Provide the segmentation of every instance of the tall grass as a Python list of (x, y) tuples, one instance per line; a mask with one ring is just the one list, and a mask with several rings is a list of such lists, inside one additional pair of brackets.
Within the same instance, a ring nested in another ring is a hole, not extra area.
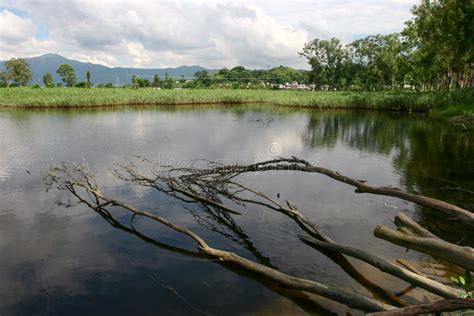
[(447, 108), (473, 112), (474, 108), (474, 90), (426, 92), (330, 92), (254, 90), (199, 89), (195, 90), (157, 90), (150, 88), (133, 89), (129, 88), (98, 89), (66, 88), (36, 89), (27, 87), (20, 88), (0, 88), (0, 106), (15, 107), (86, 107), (124, 105), (163, 105), (229, 103), (237, 104), (248, 103), (268, 103), (279, 105), (303, 107), (330, 108), (377, 109), (407, 111), (429, 111), (433, 109), (442, 110)]

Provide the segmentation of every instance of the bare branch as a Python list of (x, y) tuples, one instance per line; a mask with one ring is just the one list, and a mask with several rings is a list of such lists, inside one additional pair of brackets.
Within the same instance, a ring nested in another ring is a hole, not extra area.
[(379, 312), (368, 314), (374, 316), (398, 316), (415, 315), (435, 313), (438, 314), (442, 312), (450, 312), (464, 310), (474, 310), (474, 299), (454, 299), (444, 300), (432, 303), (426, 304), (411, 306), (390, 311), (383, 312)]

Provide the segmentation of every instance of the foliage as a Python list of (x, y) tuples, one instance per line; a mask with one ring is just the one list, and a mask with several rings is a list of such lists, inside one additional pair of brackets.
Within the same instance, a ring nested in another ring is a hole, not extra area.
[(72, 87), (74, 86), (76, 82), (76, 78), (75, 71), (73, 67), (67, 64), (63, 64), (57, 69), (57, 73), (61, 78), (64, 84), (68, 87)]
[(173, 80), (169, 75), (168, 73), (165, 73), (165, 76), (164, 81), (162, 85), (163, 88), (167, 89), (171, 89), (173, 88), (173, 84), (174, 84)]
[(54, 80), (51, 74), (49, 73), (45, 73), (47, 74), (43, 75), (43, 82), (45, 86), (46, 87), (50, 88), (54, 87)]
[(254, 88), (262, 82), (265, 82), (273, 84), (281, 84), (287, 82), (309, 83), (308, 72), (303, 70), (297, 70), (289, 67), (281, 66), (273, 68), (269, 70), (255, 70), (247, 69), (241, 66), (238, 66), (231, 69), (224, 68), (220, 69), (217, 73), (212, 76), (214, 85), (222, 87), (239, 88), (247, 88), (250, 86)]
[(152, 87), (159, 88), (161, 87), (162, 83), (161, 79), (160, 79), (159, 75), (154, 75), (152, 83)]
[(458, 287), (464, 290), (465, 292), (462, 296), (461, 298), (472, 298), (473, 296), (473, 292), (472, 294), (473, 289), (473, 285), (471, 273), (470, 271), (466, 270), (464, 276), (451, 277), (450, 279), (456, 287)]
[(429, 1), (425, 0), (411, 10), (415, 18), (406, 22), (406, 27), (402, 33), (394, 33), (386, 35), (371, 35), (353, 42), (343, 47), (338, 39), (325, 40), (315, 39), (305, 44), (300, 55), (306, 58), (311, 68), (310, 79), (320, 89), (348, 89), (354, 87), (361, 87), (367, 90), (399, 89), (405, 86), (419, 90), (434, 90), (473, 87), (474, 47), (474, 2), (463, 0), (445, 0)]
[(91, 80), (91, 75), (90, 71), (86, 71), (85, 78), (86, 76), (86, 88), (90, 88), (94, 85), (93, 84)]
[(344, 51), (341, 43), (337, 38), (333, 38), (330, 40), (321, 40), (317, 39), (305, 44), (300, 55), (306, 58), (312, 69), (310, 76), (311, 81), (319, 86), (328, 85), (331, 90), (336, 89), (340, 89), (343, 76), (343, 71)]
[(3, 87), (9, 87), (10, 85), (11, 78), (11, 74), (6, 71), (2, 71), (1, 73), (0, 71), (0, 86)]
[(7, 87), (10, 85), (12, 81), (15, 85), (22, 86), (26, 86), (32, 78), (32, 73), (30, 68), (28, 64), (24, 59), (18, 58), (12, 58), (4, 63), (5, 71), (1, 73), (0, 78)]
[(200, 70), (194, 74), (194, 77), (198, 79), (201, 84), (205, 87), (209, 87), (211, 84), (211, 77), (208, 72), (207, 70)]
[[(411, 111), (424, 111), (441, 110), (454, 106), (465, 111), (474, 112), (474, 89), (468, 89), (449, 91), (414, 92), (408, 91), (374, 92), (329, 92), (321, 91), (317, 92), (307, 91), (232, 89), (185, 89), (177, 90), (144, 88), (140, 89), (124, 88), (98, 89), (80, 89), (76, 88), (60, 89), (42, 89), (40, 93), (29, 88), (0, 89), (0, 106), (22, 106), (71, 107), (137, 104), (149, 105), (172, 104), (231, 103), (235, 104), (250, 103), (266, 103), (278, 105), (301, 107), (328, 108), (373, 109)], [(107, 85), (113, 87), (112, 83)]]

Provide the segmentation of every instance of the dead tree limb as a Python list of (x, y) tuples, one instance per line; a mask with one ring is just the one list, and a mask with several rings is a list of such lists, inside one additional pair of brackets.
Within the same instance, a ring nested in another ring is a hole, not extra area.
[(463, 247), (446, 242), (438, 238), (419, 237), (399, 231), (395, 230), (383, 225), (377, 225), (374, 230), (374, 234), (376, 237), (384, 239), (390, 242), (406, 248), (412, 249), (451, 262), (471, 271), (474, 271), (474, 253), (472, 248), (468, 247)]
[(397, 277), (421, 288), (425, 289), (430, 292), (446, 298), (458, 298), (462, 293), (462, 291), (451, 287), (417, 274), (393, 264), (381, 258), (359, 249), (343, 245), (331, 243), (327, 243), (315, 240), (309, 239), (305, 237), (300, 237), (304, 242), (314, 247), (332, 250), (355, 258), (365, 262), (373, 266), (382, 271)]
[[(356, 187), (356, 192), (365, 192), (397, 197), (443, 211), (470, 225), (469, 217), (473, 214), (454, 205), (426, 197), (401, 191), (394, 188), (367, 186), (364, 181), (352, 179), (341, 175), (337, 172), (316, 166), (298, 158), (286, 159), (282, 158), (246, 166), (212, 164), (210, 168), (169, 168), (164, 171), (152, 169), (152, 177), (143, 176), (134, 166), (122, 166), (122, 170), (116, 173), (120, 179), (156, 189), (183, 201), (187, 198), (194, 203), (202, 203), (203, 207), (221, 209), (227, 217), (241, 213), (226, 205), (226, 200), (241, 205), (251, 203), (272, 209), (282, 213), (295, 220), (314, 240), (305, 238), (306, 243), (329, 252), (329, 257), (340, 265), (348, 273), (359, 274), (343, 255), (347, 255), (364, 261), (386, 272), (443, 297), (452, 298), (459, 296), (460, 291), (397, 266), (389, 262), (359, 250), (338, 244), (325, 234), (290, 202), (285, 206), (264, 194), (233, 181), (239, 175), (249, 172), (257, 172), (273, 170), (287, 170), (320, 173)], [(171, 222), (156, 214), (145, 211), (119, 200), (103, 195), (89, 172), (87, 164), (75, 165), (72, 169), (65, 165), (53, 167), (50, 172), (51, 183), (58, 183), (58, 188), (68, 190), (81, 201), (93, 209), (101, 209), (107, 220), (109, 212), (106, 207), (112, 206), (124, 209), (135, 215), (143, 216), (156, 221), (176, 231), (193, 239), (197, 244), (200, 251), (223, 262), (231, 263), (243, 269), (257, 273), (289, 289), (294, 289), (320, 295), (351, 307), (367, 311), (378, 311), (395, 309), (392, 305), (387, 305), (361, 295), (348, 293), (314, 281), (291, 276), (280, 272), (273, 267), (246, 259), (234, 253), (211, 247), (198, 235), (189, 229)], [(440, 244), (457, 247), (464, 250), (465, 257), (443, 258), (473, 271), (472, 249), (450, 244), (440, 239), (403, 214), (398, 216), (395, 221), (400, 230), (395, 233), (410, 237), (411, 241), (419, 239), (425, 243), (410, 247), (419, 250), (427, 247), (427, 242), (435, 245), (433, 249), (428, 248), (425, 252), (439, 257)], [(404, 302), (394, 295), (385, 291), (363, 277), (361, 283), (374, 289), (381, 289), (388, 301), (398, 306), (407, 306)], [(260, 199), (249, 199), (244, 195), (252, 193)], [(376, 228), (375, 234), (385, 229), (381, 226)], [(407, 195), (417, 199), (410, 200)]]
[(101, 193), (92, 176), (88, 174), (88, 166), (78, 166), (72, 171), (64, 165), (51, 168), (49, 172), (50, 183), (57, 183), (59, 189), (67, 190), (91, 208), (104, 208), (110, 206), (114, 206), (125, 209), (134, 214), (146, 217), (156, 221), (180, 233), (189, 237), (195, 241), (201, 251), (222, 261), (235, 264), (247, 270), (257, 273), (286, 287), (292, 289), (302, 290), (325, 297), (354, 308), (369, 312), (381, 311), (394, 309), (395, 307), (385, 304), (379, 302), (367, 297), (337, 289), (327, 285), (311, 280), (291, 276), (278, 271), (274, 269), (252, 261), (242, 257), (232, 252), (225, 251), (211, 247), (206, 243), (202, 237), (187, 228), (174, 223), (156, 214), (145, 211), (127, 203), (114, 198), (107, 197)]
[(383, 225), (377, 225), (374, 230), (375, 236), (386, 240), (392, 243), (421, 252), (431, 255), (431, 256), (443, 259), (458, 265), (470, 271), (474, 271), (474, 249), (467, 246), (461, 246), (444, 241), (421, 226), (401, 211), (395, 218), (395, 224), (399, 230), (394, 230)]
[[(313, 245), (319, 240), (330, 245), (321, 246), (318, 250), (324, 249), (330, 251), (324, 253), (356, 280), (369, 289), (379, 293), (389, 302), (397, 306), (406, 306), (405, 302), (400, 300), (397, 296), (388, 292), (376, 285), (359, 273), (343, 255), (352, 255), (347, 253), (342, 253), (338, 244), (323, 232), (311, 221), (298, 210), (292, 203), (287, 201), (287, 206), (261, 192), (255, 190), (234, 181), (234, 176), (225, 174), (221, 176), (213, 171), (209, 177), (206, 169), (199, 169), (185, 168), (172, 170), (180, 174), (171, 179), (167, 173), (154, 172), (154, 177), (147, 177), (140, 173), (134, 165), (122, 166), (117, 172), (123, 180), (151, 187), (158, 188), (157, 184), (165, 182), (170, 190), (176, 188), (183, 192), (183, 187), (193, 190), (193, 194), (197, 196), (208, 195), (206, 199), (215, 199), (220, 201), (219, 195), (236, 202), (252, 203), (266, 207), (284, 214), (294, 220), (310, 235), (317, 239)], [(455, 298), (460, 295), (461, 291), (396, 266), (387, 261), (364, 252), (355, 255), (359, 250), (354, 249), (352, 256), (364, 261), (387, 273), (394, 275), (412, 284), (416, 284), (428, 291), (446, 298)], [(241, 197), (240, 193), (248, 192), (260, 197), (262, 201)], [(310, 244), (312, 240), (306, 239)]]
[(474, 299), (473, 298), (469, 299), (451, 299), (439, 301), (433, 303), (416, 305), (389, 311), (372, 313), (368, 315), (375, 316), (400, 316), (415, 315), (435, 313), (438, 314), (442, 312), (450, 312), (463, 310), (467, 310), (472, 312), (474, 309)]
[[(196, 201), (221, 201), (221, 196), (226, 198), (236, 203), (243, 203), (259, 205), (281, 213), (287, 216), (293, 220), (306, 232), (314, 238), (331, 243), (335, 242), (304, 215), (289, 201), (285, 205), (263, 193), (231, 180), (223, 181), (219, 183), (215, 181), (210, 182), (206, 179), (200, 179), (192, 177), (171, 177), (166, 174), (164, 175), (158, 172), (154, 172), (152, 177), (147, 177), (137, 170), (136, 165), (120, 165), (120, 169), (115, 169), (115, 173), (123, 180), (132, 183), (156, 189), (176, 197), (176, 192), (181, 193), (190, 198), (199, 197)], [(329, 250), (321, 252), (342, 268), (346, 273), (376, 296), (380, 298), (387, 303), (399, 307), (410, 305), (397, 296), (389, 292), (371, 281), (361, 273), (340, 253)], [(251, 193), (262, 199), (262, 201), (240, 197), (241, 193)], [(166, 189), (161, 185), (166, 183)], [(223, 211), (229, 208), (225, 208), (220, 207)], [(186, 169), (186, 171), (191, 171), (191, 169)], [(192, 190), (191, 194), (187, 193)], [(221, 202), (217, 204), (223, 205)], [(235, 211), (233, 213), (239, 213)]]
[[(294, 158), (281, 158), (257, 163), (249, 165), (233, 165), (221, 166), (205, 169), (194, 169), (190, 177), (210, 177), (217, 176), (228, 180), (233, 178), (240, 174), (252, 172), (279, 171), (296, 171), (323, 174), (333, 179), (350, 185), (356, 187), (356, 193), (368, 193), (395, 197), (437, 210), (446, 214), (466, 225), (474, 228), (474, 213), (453, 204), (433, 198), (403, 191), (397, 188), (387, 187), (378, 187), (369, 185), (365, 181), (359, 180), (343, 175), (336, 171), (314, 165), (305, 160), (292, 157)], [(181, 171), (187, 171), (182, 168)]]

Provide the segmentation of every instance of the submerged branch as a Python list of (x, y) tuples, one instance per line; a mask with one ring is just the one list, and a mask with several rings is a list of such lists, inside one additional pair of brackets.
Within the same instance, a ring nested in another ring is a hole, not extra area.
[[(260, 275), (281, 285), (285, 288), (317, 294), (354, 308), (370, 312), (376, 311), (393, 310), (396, 306), (403, 307), (409, 305), (404, 300), (376, 285), (355, 269), (345, 256), (349, 256), (363, 261), (385, 272), (410, 283), (410, 287), (401, 294), (407, 293), (416, 286), (445, 298), (456, 298), (463, 293), (459, 290), (430, 279), (411, 269), (402, 268), (362, 250), (338, 244), (303, 214), (288, 200), (285, 205), (263, 193), (235, 181), (238, 176), (246, 173), (276, 170), (285, 170), (324, 174), (336, 180), (357, 187), (356, 191), (396, 197), (438, 210), (450, 215), (468, 226), (474, 225), (474, 214), (455, 205), (424, 196), (405, 192), (395, 188), (370, 186), (363, 181), (350, 178), (328, 169), (313, 165), (306, 161), (294, 157), (290, 159), (281, 158), (248, 165), (227, 165), (212, 163), (206, 168), (187, 167), (183, 168), (162, 167), (156, 168), (151, 161), (141, 158), (150, 167), (151, 175), (146, 176), (134, 165), (120, 165), (114, 171), (117, 177), (130, 183), (155, 189), (177, 200), (199, 206), (208, 214), (204, 222), (213, 231), (220, 231), (212, 221), (229, 229), (256, 258), (258, 263), (231, 252), (211, 247), (202, 237), (185, 227), (172, 222), (154, 213), (148, 212), (126, 202), (104, 195), (99, 189), (85, 162), (71, 166), (64, 165), (52, 166), (48, 175), (50, 185), (56, 183), (59, 189), (69, 191), (82, 203), (98, 212), (112, 225), (120, 227), (107, 208), (111, 206), (124, 209), (133, 214), (132, 219), (137, 215), (156, 221), (195, 241), (201, 253)], [(320, 251), (331, 259), (356, 280), (372, 292), (379, 294), (388, 305), (362, 295), (349, 293), (315, 281), (288, 275), (277, 270), (271, 265), (269, 259), (263, 256), (253, 245), (248, 237), (233, 220), (232, 215), (240, 215), (239, 207), (248, 205), (265, 208), (281, 213), (295, 221), (312, 238), (300, 237), (304, 242)], [(397, 244), (442, 258), (470, 270), (474, 270), (474, 252), (473, 248), (454, 245), (440, 239), (401, 212), (394, 220), (399, 230), (395, 231), (381, 225), (375, 228), (375, 235)], [(199, 222), (201, 217), (194, 210), (188, 209)], [(131, 233), (135, 230), (121, 226), (125, 230)], [(220, 232), (227, 238), (231, 237), (227, 232)]]
[(443, 312), (450, 312), (464, 310), (474, 310), (474, 299), (452, 299), (439, 301), (432, 303), (416, 305), (389, 311), (372, 313), (368, 315), (375, 316), (399, 316), (414, 315), (436, 313), (437, 315)]
[(419, 287), (445, 298), (458, 298), (462, 293), (462, 291), (443, 284), (420, 275), (403, 268), (397, 266), (379, 257), (373, 255), (365, 251), (347, 246), (338, 244), (332, 244), (309, 239), (304, 237), (300, 238), (306, 243), (313, 247), (327, 249), (338, 252), (363, 261), (373, 266), (382, 271), (397, 277)]
[(305, 160), (294, 157), (292, 158), (281, 158), (257, 163), (249, 165), (233, 165), (221, 166), (205, 169), (193, 169), (181, 170), (189, 173), (182, 178), (204, 179), (218, 183), (218, 179), (230, 179), (244, 173), (272, 171), (294, 171), (323, 174), (333, 179), (350, 185), (356, 187), (356, 193), (368, 193), (380, 195), (396, 197), (416, 204), (434, 209), (449, 215), (453, 218), (470, 227), (474, 227), (474, 213), (453, 204), (433, 198), (403, 191), (397, 188), (387, 187), (378, 187), (369, 185), (365, 181), (356, 179), (343, 175), (336, 171), (314, 165)]
[[(222, 261), (235, 264), (245, 269), (259, 274), (267, 278), (279, 283), (288, 288), (306, 291), (312, 293), (337, 301), (350, 307), (366, 311), (380, 311), (393, 309), (395, 307), (375, 301), (371, 298), (337, 289), (327, 285), (311, 280), (296, 277), (285, 274), (274, 269), (252, 261), (242, 257), (234, 253), (214, 248), (208, 245), (202, 237), (187, 228), (172, 222), (156, 214), (142, 210), (132, 205), (114, 198), (108, 197), (101, 193), (90, 175), (82, 167), (76, 168), (73, 173), (64, 165), (61, 167), (53, 167), (50, 171), (51, 183), (57, 183), (59, 189), (67, 190), (77, 197), (81, 201), (93, 209), (104, 208), (104, 205), (111, 206), (116, 206), (125, 209), (134, 214), (140, 215), (156, 221), (180, 233), (189, 237), (195, 241), (201, 251)], [(82, 194), (77, 190), (82, 189)]]

